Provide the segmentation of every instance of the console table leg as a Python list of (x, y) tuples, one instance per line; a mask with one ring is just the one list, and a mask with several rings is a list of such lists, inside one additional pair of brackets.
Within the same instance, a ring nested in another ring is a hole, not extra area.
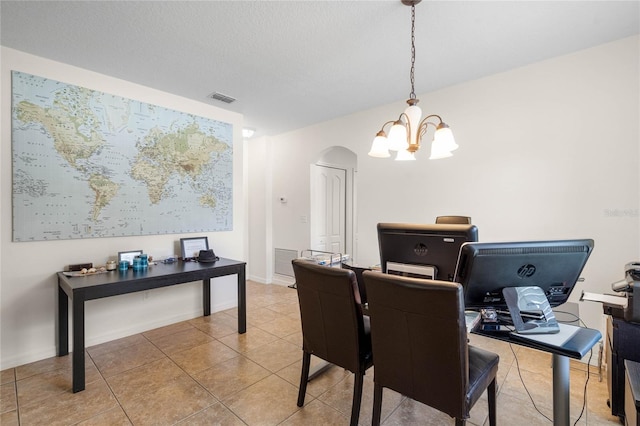
[(552, 354), (553, 380), (553, 424), (556, 426), (568, 426), (570, 419), (570, 377), (569, 358), (558, 354)]
[(211, 312), (211, 280), (212, 279), (208, 278), (203, 280), (203, 308), (204, 316), (210, 316)]
[(84, 300), (82, 300), (78, 297), (73, 297), (73, 350), (72, 354), (73, 386), (73, 392), (75, 393), (85, 389), (85, 345), (84, 336), (85, 332), (84, 321)]
[(245, 267), (243, 264), (241, 268), (238, 272), (238, 333), (242, 334), (246, 332), (246, 282)]
[(60, 285), (58, 288), (58, 325), (57, 329), (58, 333), (58, 356), (63, 356), (69, 354), (68, 327), (69, 327), (68, 320), (68, 297)]

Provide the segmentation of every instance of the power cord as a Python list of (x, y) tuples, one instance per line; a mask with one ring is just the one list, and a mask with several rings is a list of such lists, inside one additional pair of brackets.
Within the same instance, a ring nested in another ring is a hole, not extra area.
[(583, 390), (583, 404), (582, 409), (574, 425), (575, 426), (580, 419), (584, 413), (586, 407), (587, 397), (587, 386), (589, 381), (590, 375), (590, 363), (592, 358), (593, 352), (591, 348), (590, 353), (590, 354), (587, 365), (587, 376)]
[(560, 313), (574, 318), (573, 320), (567, 321), (557, 321), (560, 323), (570, 323), (578, 321), (580, 324), (586, 328), (586, 324), (583, 322), (579, 316), (571, 312), (564, 311), (554, 310), (554, 313)]
[[(590, 349), (590, 353), (589, 358), (587, 364), (587, 375), (583, 391), (583, 404), (582, 409), (578, 418), (574, 424), (575, 426), (582, 416), (585, 410), (587, 397), (587, 388), (590, 377), (590, 367), (593, 354), (593, 349)], [(586, 328), (586, 325), (579, 316), (571, 312), (564, 311), (560, 311), (556, 310), (555, 312), (564, 314), (574, 318), (574, 320), (570, 321), (563, 321), (566, 322), (573, 322), (578, 321), (582, 326)]]
[(525, 384), (520, 370), (518, 359), (511, 343), (510, 342), (509, 346), (513, 354), (516, 364), (519, 377), (524, 388), (528, 396), (534, 407), (537, 412), (548, 420), (548, 421), (552, 422), (554, 421), (539, 410), (533, 399), (533, 398)]
[[(513, 354), (515, 359), (519, 377), (524, 388), (536, 411), (550, 422), (553, 422), (553, 420), (540, 411), (536, 405), (531, 394), (530, 393), (525, 384), (520, 370), (518, 359), (511, 343), (510, 342), (509, 346)], [(587, 388), (590, 377), (590, 365), (592, 358), (593, 354), (593, 350), (591, 348), (589, 358), (587, 364), (587, 375), (584, 386), (583, 391), (583, 405), (580, 414), (574, 423), (574, 426), (576, 426), (579, 421), (584, 413), (586, 407), (587, 399)], [(564, 322), (572, 322), (579, 321), (580, 324), (586, 328), (586, 324), (582, 321), (580, 317), (572, 313), (563, 311), (554, 311), (556, 312), (565, 314), (571, 316), (575, 318), (575, 320)]]

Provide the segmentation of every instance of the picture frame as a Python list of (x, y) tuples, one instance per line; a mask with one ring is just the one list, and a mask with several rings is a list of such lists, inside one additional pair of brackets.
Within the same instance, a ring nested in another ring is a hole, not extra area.
[(133, 263), (133, 259), (137, 256), (143, 254), (143, 250), (141, 249), (139, 250), (134, 250), (118, 252), (118, 263), (124, 260), (128, 261), (131, 267)]
[(202, 237), (180, 238), (181, 246), (181, 254), (183, 260), (192, 260), (198, 257), (200, 250), (209, 250), (208, 237)]

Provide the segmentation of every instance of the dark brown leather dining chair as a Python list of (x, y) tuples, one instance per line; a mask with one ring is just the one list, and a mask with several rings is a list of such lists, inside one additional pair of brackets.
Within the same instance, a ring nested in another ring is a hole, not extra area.
[(360, 302), (363, 306), (367, 304), (366, 288), (364, 284), (362, 275), (365, 270), (371, 270), (370, 268), (355, 266), (345, 262), (344, 261), (341, 265), (342, 268), (352, 270), (355, 274), (358, 285), (359, 292), (360, 298)]
[(366, 271), (363, 275), (367, 291), (371, 324), (373, 353), (375, 360), (374, 385), (373, 425), (380, 425), (383, 388), (388, 388), (456, 418), (456, 425), (464, 425), (472, 407), (487, 388), (488, 396), (490, 425), (496, 425), (496, 376), (499, 360), (499, 355), (468, 345), (462, 287), (459, 283), (409, 278)]
[(319, 265), (314, 262), (302, 259), (296, 259), (292, 261), (301, 314), (303, 341), (303, 360), (297, 406), (303, 407), (309, 375), (311, 354), (331, 363), (355, 373), (351, 418), (350, 424), (354, 426), (358, 424), (365, 371), (372, 366), (372, 357), (369, 318), (362, 314), (358, 286), (354, 272), (350, 270)]

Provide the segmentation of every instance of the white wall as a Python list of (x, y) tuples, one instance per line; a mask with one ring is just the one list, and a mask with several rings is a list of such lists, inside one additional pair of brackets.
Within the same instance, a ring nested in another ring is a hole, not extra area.
[[(243, 171), (242, 115), (131, 83), (1, 47), (1, 112), (0, 183), (1, 187), (0, 266), (0, 370), (55, 355), (55, 332), (57, 289), (55, 273), (70, 263), (91, 262), (102, 265), (107, 259), (116, 257), (119, 251), (142, 248), (148, 253), (158, 257), (179, 252), (179, 239), (195, 234), (37, 242), (12, 243), (11, 167), (11, 70), (20, 71), (230, 123), (233, 125), (234, 153), (233, 175), (234, 181), (234, 195), (233, 230), (228, 232), (205, 233), (217, 255), (240, 260), (247, 259), (246, 175)], [(86, 342), (88, 346), (197, 316), (202, 315), (201, 288), (200, 283), (191, 283), (162, 289), (86, 302)], [(212, 311), (221, 310), (237, 305), (236, 276), (215, 279), (212, 291)]]
[(247, 208), (249, 216), (249, 222), (248, 233), (250, 242), (249, 251), (250, 266), (247, 273), (247, 277), (252, 280), (263, 283), (271, 283), (273, 273), (273, 252), (271, 234), (271, 210), (273, 201), (271, 194), (271, 175), (270, 144), (268, 138), (265, 137), (248, 141), (248, 154), (247, 168), (249, 173), (248, 180), (249, 195)]
[[(396, 117), (407, 106), (402, 101), (271, 138), (272, 173), (272, 194), (287, 194), (288, 204), (273, 204), (273, 246), (300, 249), (309, 247), (309, 225), (299, 219), (309, 215), (309, 165), (318, 153), (330, 146), (343, 145), (358, 154), (357, 192), (357, 261), (364, 265), (379, 263), (376, 224), (383, 221), (432, 223), (436, 216), (450, 214), (469, 215), (478, 227), (481, 241), (594, 238), (595, 249), (583, 274), (585, 280), (572, 295), (571, 301), (577, 301), (582, 290), (602, 293), (608, 291), (611, 283), (623, 278), (623, 264), (640, 256), (640, 199), (639, 64), (640, 38), (636, 36), (419, 96), (424, 113), (438, 113), (451, 126), (460, 148), (452, 158), (430, 161), (428, 149), (422, 148), (413, 164), (367, 157), (371, 141), (383, 122)], [(580, 302), (580, 313), (588, 326), (602, 329), (601, 305), (590, 302)]]

